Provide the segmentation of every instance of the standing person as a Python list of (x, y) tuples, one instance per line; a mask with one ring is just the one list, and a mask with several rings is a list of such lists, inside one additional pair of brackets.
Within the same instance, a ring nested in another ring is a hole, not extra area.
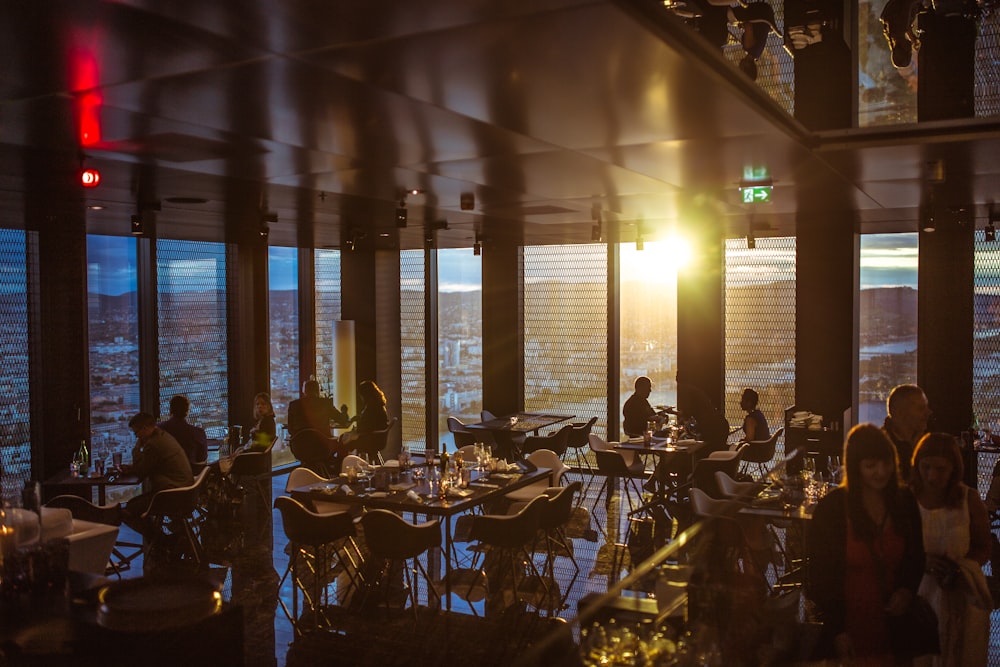
[(126, 472), (130, 472), (139, 477), (144, 483), (144, 492), (128, 501), (123, 511), (123, 521), (128, 525), (145, 536), (149, 536), (149, 528), (140, 517), (148, 508), (154, 495), (161, 490), (190, 486), (194, 480), (190, 463), (186, 453), (174, 437), (156, 425), (155, 417), (147, 413), (141, 412), (130, 418), (129, 427), (138, 439), (132, 453), (132, 464), (125, 467)]
[(639, 436), (643, 434), (649, 421), (656, 421), (658, 431), (662, 426), (665, 416), (653, 409), (648, 400), (652, 389), (652, 382), (647, 376), (639, 376), (634, 383), (634, 392), (626, 401), (623, 407), (623, 429), (626, 435), (633, 436)]
[(770, 436), (770, 431), (766, 418), (758, 408), (759, 396), (757, 392), (750, 388), (745, 388), (742, 393), (739, 406), (747, 413), (743, 420), (744, 442), (767, 440)]
[(251, 429), (246, 447), (247, 451), (265, 451), (276, 438), (276, 421), (272, 403), (269, 394), (262, 392), (257, 394), (254, 399), (254, 413), (255, 424)]
[(913, 454), (911, 486), (919, 504), (927, 566), (918, 592), (930, 602), (938, 615), (941, 655), (918, 658), (916, 665), (923, 667), (982, 667), (986, 666), (992, 601), (982, 567), (989, 559), (991, 547), (989, 518), (986, 507), (977, 492), (963, 484), (963, 463), (960, 449), (954, 437), (945, 433), (930, 433), (921, 438)]
[(898, 666), (912, 664), (909, 659), (893, 655), (887, 624), (889, 617), (903, 614), (915, 596), (924, 570), (924, 554), (920, 515), (915, 498), (906, 487), (899, 484), (896, 450), (883, 431), (873, 424), (861, 424), (850, 430), (844, 448), (845, 474), (840, 486), (828, 493), (816, 507), (807, 537), (808, 566), (807, 595), (814, 603), (824, 629), (819, 648), (824, 657), (835, 657), (847, 664)]
[(883, 430), (897, 449), (901, 480), (909, 480), (911, 460), (914, 448), (919, 439), (927, 432), (928, 423), (931, 413), (926, 395), (920, 387), (914, 384), (903, 384), (895, 387), (891, 390), (887, 399), (887, 416), (883, 425)]
[(184, 395), (176, 395), (169, 401), (170, 416), (168, 420), (158, 423), (158, 427), (172, 436), (180, 445), (185, 452), (191, 464), (203, 463), (207, 461), (207, 438), (205, 430), (189, 423), (187, 419), (190, 409), (190, 400)]
[(346, 426), (349, 422), (348, 416), (334, 406), (332, 398), (320, 396), (320, 386), (316, 380), (307, 380), (303, 384), (301, 397), (290, 402), (288, 409), (288, 426), (290, 435), (294, 436), (303, 429), (315, 429), (328, 438), (331, 434), (331, 420)]

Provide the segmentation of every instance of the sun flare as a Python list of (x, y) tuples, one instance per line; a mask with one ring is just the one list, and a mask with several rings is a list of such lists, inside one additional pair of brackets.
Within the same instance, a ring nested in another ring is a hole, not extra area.
[(691, 248), (685, 239), (677, 236), (672, 236), (664, 240), (645, 242), (643, 250), (636, 250), (635, 245), (631, 243), (623, 243), (620, 250), (621, 272), (621, 282), (638, 281), (646, 283), (673, 283), (679, 270), (686, 266), (691, 257)]

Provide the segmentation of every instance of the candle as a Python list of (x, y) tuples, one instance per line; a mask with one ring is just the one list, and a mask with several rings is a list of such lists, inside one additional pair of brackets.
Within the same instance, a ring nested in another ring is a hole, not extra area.
[(16, 550), (17, 542), (14, 526), (11, 526), (4, 525), (0, 527), (0, 552), (4, 558), (12, 554)]

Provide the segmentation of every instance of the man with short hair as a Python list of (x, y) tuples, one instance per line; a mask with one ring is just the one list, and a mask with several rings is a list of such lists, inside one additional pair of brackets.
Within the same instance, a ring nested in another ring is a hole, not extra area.
[(909, 476), (913, 451), (918, 441), (928, 431), (928, 423), (931, 413), (927, 397), (920, 386), (913, 384), (901, 384), (891, 390), (887, 399), (887, 416), (883, 425), (883, 430), (896, 447), (899, 463), (900, 479), (907, 480)]
[(185, 395), (176, 395), (169, 402), (170, 416), (168, 420), (159, 423), (158, 427), (172, 436), (180, 445), (185, 452), (191, 464), (203, 463), (207, 462), (207, 438), (205, 430), (189, 423), (187, 419), (190, 408), (190, 401)]
[(289, 402), (288, 413), (288, 424), (289, 434), (293, 436), (303, 429), (315, 429), (328, 438), (331, 434), (330, 422), (332, 420), (338, 424), (346, 427), (350, 422), (349, 416), (334, 406), (332, 398), (321, 396), (319, 383), (315, 380), (308, 380), (303, 384), (301, 398)]
[(635, 380), (633, 395), (628, 398), (623, 407), (623, 430), (627, 436), (639, 436), (643, 434), (649, 421), (656, 421), (657, 430), (661, 428), (665, 416), (657, 412), (648, 401), (652, 388), (652, 383), (649, 377), (641, 376)]
[(168, 433), (157, 426), (155, 419), (150, 413), (141, 412), (130, 418), (129, 427), (138, 439), (132, 453), (132, 464), (126, 467), (126, 472), (130, 472), (144, 481), (144, 493), (129, 500), (123, 511), (123, 522), (147, 537), (150, 528), (140, 517), (148, 508), (154, 495), (161, 490), (184, 487), (193, 484), (194, 479), (188, 457), (177, 441)]

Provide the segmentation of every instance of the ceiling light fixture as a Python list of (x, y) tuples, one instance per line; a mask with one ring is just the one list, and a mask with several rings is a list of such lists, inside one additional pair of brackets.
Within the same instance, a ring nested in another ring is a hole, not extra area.
[(987, 223), (984, 229), (984, 240), (987, 242), (994, 242), (996, 239), (996, 229), (994, 224), (992, 220)]
[(145, 234), (145, 228), (141, 212), (130, 216), (131, 234), (134, 236), (141, 236)]
[(399, 205), (395, 212), (396, 227), (403, 228), (407, 227), (408, 216), (408, 212), (406, 208), (406, 204), (405, 195), (400, 200)]
[(481, 256), (482, 252), (482, 245), (479, 234), (478, 229), (475, 233), (475, 240), (473, 246), (473, 250), (474, 256)]
[(754, 233), (754, 221), (752, 217), (748, 224), (748, 230), (746, 238), (747, 244), (747, 249), (756, 249), (756, 239)]

